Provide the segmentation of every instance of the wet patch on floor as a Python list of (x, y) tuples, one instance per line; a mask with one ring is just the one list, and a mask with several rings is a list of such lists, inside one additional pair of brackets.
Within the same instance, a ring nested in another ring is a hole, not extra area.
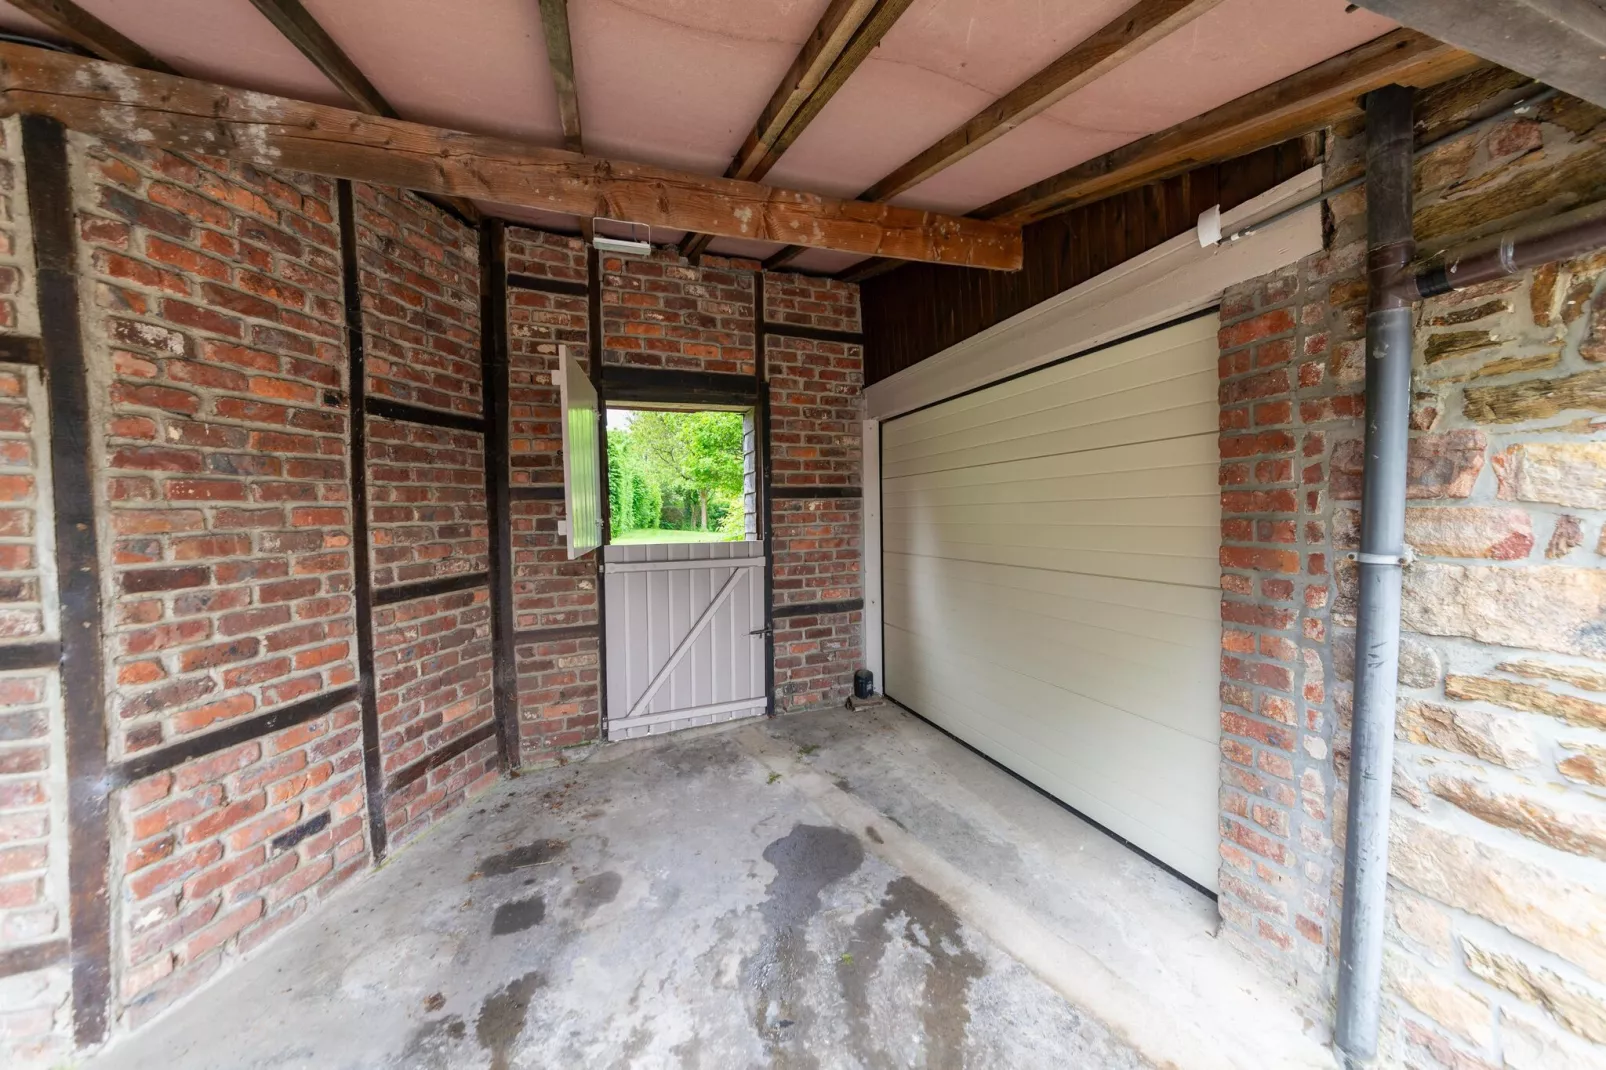
[(540, 923), (545, 917), (545, 902), (543, 896), (538, 895), (500, 905), (494, 914), (492, 928), (492, 936), (498, 936), (524, 931)]
[(622, 885), (622, 878), (618, 872), (606, 871), (589, 877), (581, 881), (575, 888), (570, 900), (570, 904), (582, 918), (588, 917), (601, 907), (613, 902), (617, 897)]
[(761, 856), (777, 870), (758, 909), (768, 931), (760, 949), (743, 964), (753, 996), (753, 1025), (770, 1050), (772, 1068), (812, 1070), (820, 1064), (809, 1050), (808, 1035), (816, 1013), (806, 1000), (803, 983), (818, 960), (808, 946), (807, 927), (821, 907), (821, 893), (833, 883), (854, 873), (864, 863), (864, 848), (857, 838), (840, 828), (798, 824), (787, 835), (770, 843)]
[(568, 848), (566, 841), (555, 839), (543, 839), (482, 859), (476, 871), (481, 877), (491, 877), (502, 876), (524, 869), (551, 863)]
[(442, 1018), (429, 1020), (415, 1028), (394, 1064), (400, 1070), (446, 1070), (450, 1064), (451, 1048), (466, 1037), (466, 1026), (460, 1016), (449, 1015)]
[(968, 995), (971, 984), (986, 973), (983, 957), (967, 949), (958, 916), (940, 897), (910, 877), (893, 879), (879, 905), (858, 917), (848, 949), (837, 962), (837, 973), (847, 1007), (850, 1044), (873, 1066), (892, 1066), (895, 1062), (878, 1049), (871, 1023), (870, 987), (891, 941), (888, 922), (903, 918), (903, 941), (927, 956), (920, 1007), (923, 1029), (924, 1065), (932, 1070), (959, 1070), (965, 1065), (964, 1048), (970, 1014)]
[(490, 1070), (509, 1070), (513, 1048), (524, 1028), (530, 1003), (535, 992), (546, 984), (545, 976), (538, 971), (525, 974), (485, 999), (476, 1020), (475, 1035), (482, 1048), (491, 1055)]

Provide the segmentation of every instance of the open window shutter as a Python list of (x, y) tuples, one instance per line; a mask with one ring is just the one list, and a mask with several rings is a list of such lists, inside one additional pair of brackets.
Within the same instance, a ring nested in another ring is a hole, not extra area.
[(558, 378), (561, 392), (563, 465), (564, 471), (568, 552), (570, 559), (582, 556), (601, 545), (601, 495), (603, 491), (599, 461), (599, 439), (601, 424), (598, 395), (580, 362), (569, 355), (565, 346), (560, 361)]

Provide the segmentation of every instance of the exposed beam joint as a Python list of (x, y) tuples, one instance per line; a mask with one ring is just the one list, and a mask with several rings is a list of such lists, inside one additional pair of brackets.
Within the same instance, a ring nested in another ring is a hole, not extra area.
[(70, 0), (10, 0), (12, 6), (42, 23), (57, 34), (102, 59), (170, 74), (177, 74), (172, 68), (132, 40)]
[[(975, 153), (1065, 98), (1106, 75), (1142, 51), (1219, 5), (1224, 0), (1140, 0), (958, 127), (861, 193), (859, 200), (889, 201)], [(803, 250), (789, 245), (764, 262), (765, 270), (777, 270), (794, 260)]]
[(993, 202), (973, 213), (976, 217), (1023, 224), (1208, 164), (1240, 156), (1330, 125), (1336, 120), (1360, 114), (1359, 99), (1367, 93), (1390, 83), (1422, 88), (1465, 73), (1482, 64), (1478, 57), (1404, 28), (1385, 35), (1173, 127), (1145, 137)]
[[(393, 119), (400, 118), (398, 113), (298, 0), (250, 0), (253, 4), (284, 37), (291, 43), (360, 110), (370, 115)], [(426, 198), (435, 201), (445, 200), (443, 207), (463, 217), (471, 224), (477, 223), (481, 213), (471, 201), (459, 198)]]
[(555, 87), (564, 139), (564, 147), (573, 152), (584, 152), (581, 119), (569, 24), (567, 0), (539, 0), (540, 10), (547, 52)]
[[(785, 74), (727, 171), (725, 177), (757, 181), (763, 178), (879, 43), (913, 0), (833, 0)], [(712, 239), (711, 234), (689, 234), (681, 245), (681, 253), (691, 259), (700, 256)]]
[(709, 177), (629, 162), (605, 160), (500, 138), (456, 132), (128, 68), (21, 45), (0, 44), (0, 113), (48, 115), (83, 133), (125, 138), (136, 133), (144, 146), (233, 157), (262, 167), (298, 170), (453, 197), (467, 197), (579, 216), (624, 218), (648, 225), (863, 254), (1007, 270), (1021, 265), (1021, 234), (1017, 226), (783, 190), (751, 182)]

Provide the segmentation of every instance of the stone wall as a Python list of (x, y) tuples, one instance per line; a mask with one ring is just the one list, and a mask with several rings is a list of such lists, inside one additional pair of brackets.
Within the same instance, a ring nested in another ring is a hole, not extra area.
[[(1444, 1067), (1606, 1065), (1606, 640), (1606, 446), (1606, 253), (1427, 301), (1418, 306), (1406, 539), (1418, 556), (1407, 570), (1390, 871), (1384, 1058), (1389, 1065)], [(1364, 377), (1364, 192), (1332, 201), (1327, 251), (1228, 293), (1222, 307), (1222, 918), (1228, 936), (1288, 980), (1321, 1020), (1330, 1021), (1337, 947), (1354, 643), (1354, 568), (1343, 555), (1357, 548)], [(1563, 98), (1540, 112), (1443, 145), (1418, 161), (1416, 233), (1424, 251), (1601, 196), (1606, 185), (1606, 126), (1602, 112)], [(1511, 76), (1484, 73), (1424, 95), (1417, 111), (1424, 138), (1499, 104), (1519, 83)], [(1329, 182), (1356, 172), (1361, 140), (1345, 130), (1330, 147)]]

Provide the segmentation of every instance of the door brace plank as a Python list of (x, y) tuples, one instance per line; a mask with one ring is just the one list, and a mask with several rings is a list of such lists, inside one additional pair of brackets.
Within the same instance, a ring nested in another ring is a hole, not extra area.
[(693, 646), (695, 641), (712, 620), (720, 608), (730, 596), (743, 573), (741, 569), (735, 569), (725, 582), (659, 671), (654, 677), (642, 695), (633, 705), (623, 720), (628, 720), (638, 715), (647, 707), (666, 681)]

